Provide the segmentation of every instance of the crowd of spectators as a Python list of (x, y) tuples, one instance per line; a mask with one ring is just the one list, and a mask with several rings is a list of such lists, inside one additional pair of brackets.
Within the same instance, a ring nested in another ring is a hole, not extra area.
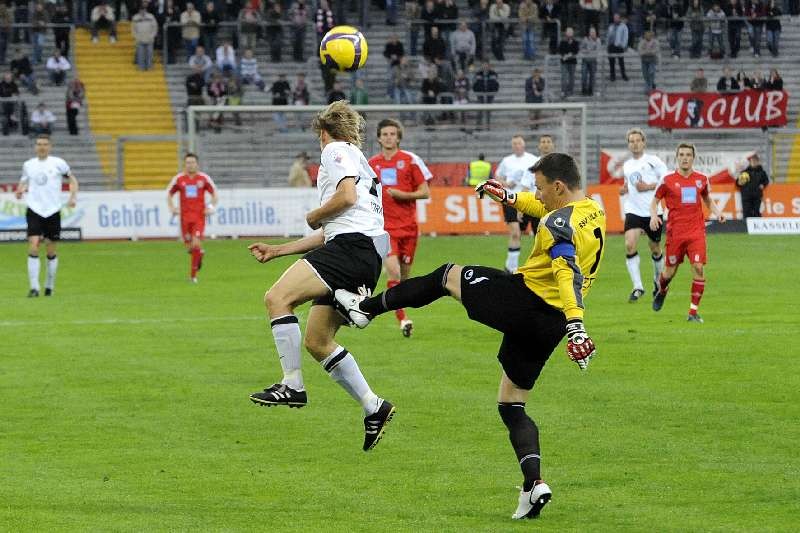
[[(727, 65), (723, 67), (723, 71), (716, 84), (716, 92), (723, 94), (730, 94), (739, 92), (743, 90), (769, 91), (776, 90), (778, 91), (783, 90), (783, 80), (778, 70), (774, 68), (770, 69), (766, 77), (760, 70), (756, 70), (749, 74), (741, 70), (734, 75), (732, 69)], [(704, 69), (700, 68), (696, 70), (695, 75), (690, 84), (689, 91), (699, 93), (708, 92), (709, 88), (709, 82), (705, 75)]]

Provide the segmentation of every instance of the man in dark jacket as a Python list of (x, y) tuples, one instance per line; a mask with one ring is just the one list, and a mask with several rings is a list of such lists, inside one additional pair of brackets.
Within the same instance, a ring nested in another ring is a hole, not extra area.
[(741, 195), (743, 212), (743, 217), (746, 219), (750, 217), (761, 217), (760, 211), (763, 194), (764, 189), (769, 185), (769, 179), (766, 172), (761, 165), (758, 155), (755, 153), (749, 157), (749, 165), (738, 177), (736, 183)]
[[(484, 62), (481, 70), (476, 73), (473, 84), (473, 91), (477, 97), (478, 103), (485, 103), (489, 104), (493, 103), (495, 96), (499, 89), (498, 74), (493, 70), (488, 62)], [(490, 113), (486, 112), (481, 112), (478, 117), (478, 125), (481, 125), (483, 121), (483, 116), (485, 113), (487, 120), (487, 127), (490, 123)]]

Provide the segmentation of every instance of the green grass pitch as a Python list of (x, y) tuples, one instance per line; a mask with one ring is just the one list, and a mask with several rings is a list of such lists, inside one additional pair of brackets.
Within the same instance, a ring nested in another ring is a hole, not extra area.
[[(555, 493), (538, 522), (511, 522), (521, 476), (495, 405), (500, 371), (495, 358), (500, 334), (470, 320), (452, 298), (409, 313), (417, 325), (413, 339), (402, 339), (393, 315), (385, 315), (364, 331), (344, 330), (338, 340), (353, 353), (375, 391), (395, 402), (398, 412), (378, 448), (362, 452), (362, 411), (306, 353), (304, 371), (310, 404), (304, 409), (259, 408), (247, 396), (280, 378), (280, 368), (263, 312), (262, 295), (293, 258), (261, 266), (248, 256), (245, 240), (207, 242), (207, 259), (198, 286), (187, 282), (188, 257), (178, 242), (63, 243), (55, 297), (28, 299), (24, 244), (0, 245), (0, 530), (9, 531), (359, 531), (742, 531), (796, 531), (800, 484), (797, 451), (800, 424), (798, 354), (797, 238), (711, 235), (702, 325), (686, 324), (690, 279), (684, 264), (661, 313), (651, 312), (649, 297), (631, 305), (621, 237), (610, 237), (598, 280), (587, 301), (586, 325), (600, 353), (583, 375), (559, 347), (545, 369), (527, 407), (541, 429), (544, 476)], [(422, 275), (446, 261), (502, 266), (506, 246), (502, 237), (421, 238), (415, 272)], [(650, 276), (650, 261), (642, 260), (644, 278)]]

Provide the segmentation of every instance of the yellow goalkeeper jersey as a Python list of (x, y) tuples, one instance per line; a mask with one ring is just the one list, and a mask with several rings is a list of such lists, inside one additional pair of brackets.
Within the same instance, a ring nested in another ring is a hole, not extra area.
[(583, 300), (596, 279), (603, 254), (606, 225), (605, 213), (600, 205), (589, 197), (548, 213), (543, 203), (535, 198), (535, 193), (518, 193), (514, 207), (521, 212), (541, 219), (532, 253), (517, 272), (523, 274), (526, 285), (548, 304), (563, 311), (567, 319), (582, 318), (584, 309)]

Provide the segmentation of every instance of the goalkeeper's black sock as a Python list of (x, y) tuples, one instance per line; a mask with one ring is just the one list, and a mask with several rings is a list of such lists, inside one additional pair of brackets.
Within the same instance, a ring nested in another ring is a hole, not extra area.
[(499, 403), (498, 408), (501, 418), (509, 431), (509, 437), (517, 457), (524, 477), (523, 490), (530, 491), (536, 481), (541, 479), (540, 468), (540, 451), (538, 429), (535, 423), (525, 412), (525, 403), (517, 402), (513, 403)]
[(393, 310), (409, 307), (416, 308), (425, 306), (440, 298), (449, 294), (445, 288), (448, 273), (453, 265), (449, 263), (443, 265), (427, 275), (406, 280), (380, 294), (362, 301), (359, 306), (360, 310), (374, 316)]

